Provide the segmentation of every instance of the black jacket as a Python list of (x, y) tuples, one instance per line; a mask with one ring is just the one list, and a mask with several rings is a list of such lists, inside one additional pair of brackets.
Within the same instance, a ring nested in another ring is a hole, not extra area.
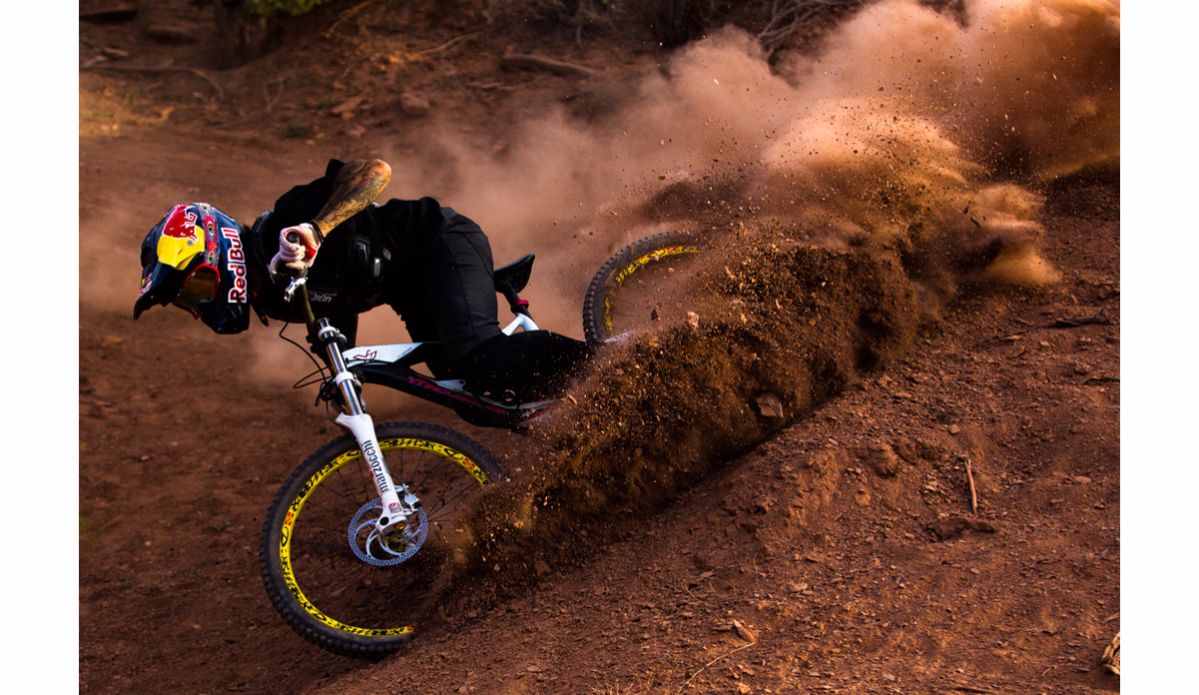
[[(382, 205), (373, 204), (328, 232), (308, 275), (309, 297), (314, 314), (319, 317), (349, 317), (388, 302), (401, 311), (410, 284), (420, 274), (419, 259), (449, 223), (436, 199), (425, 197), (414, 201), (393, 199)], [(278, 251), (280, 231), (284, 228), (310, 221), (317, 216), (331, 197), (335, 178), (344, 163), (330, 159), (324, 176), (307, 184), (293, 187), (276, 201), (274, 208), (263, 213), (245, 234), (244, 242), (250, 249), (251, 304), (262, 316), (289, 321), (303, 321), (297, 309), (284, 304), (282, 294), (288, 282), (284, 277), (272, 282), (267, 270), (270, 261)]]

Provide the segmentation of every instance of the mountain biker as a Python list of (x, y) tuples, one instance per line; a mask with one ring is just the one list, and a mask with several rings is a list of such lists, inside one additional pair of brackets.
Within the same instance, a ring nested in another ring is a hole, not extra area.
[[(476, 223), (433, 199), (374, 201), (390, 180), (391, 168), (382, 160), (329, 161), (323, 177), (288, 190), (247, 229), (211, 205), (196, 203), (176, 205), (151, 230), (142, 244), (143, 278), (134, 309), (134, 319), (152, 305), (176, 304), (220, 334), (239, 333), (248, 327), (251, 308), (265, 325), (268, 318), (302, 323), (300, 309), (284, 301), (283, 292), (288, 282), (280, 266), (307, 270), (310, 301), (315, 317), (327, 317), (354, 346), (359, 314), (385, 303), (402, 317), (413, 342), (440, 341), (445, 345), (445, 358), (426, 363), (436, 378), (463, 378), (471, 390), (509, 400), (528, 401), (558, 394), (591, 353), (585, 342), (547, 331), (526, 331), (507, 336), (500, 331), (490, 241)], [(302, 243), (287, 241), (294, 232)]]

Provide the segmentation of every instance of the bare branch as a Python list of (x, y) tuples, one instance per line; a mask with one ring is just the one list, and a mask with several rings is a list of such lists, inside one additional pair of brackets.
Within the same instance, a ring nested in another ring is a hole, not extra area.
[(777, 50), (786, 39), (816, 18), (841, 8), (853, 8), (864, 4), (868, 0), (773, 0), (771, 8), (771, 20), (757, 37), (764, 47), (771, 51)]

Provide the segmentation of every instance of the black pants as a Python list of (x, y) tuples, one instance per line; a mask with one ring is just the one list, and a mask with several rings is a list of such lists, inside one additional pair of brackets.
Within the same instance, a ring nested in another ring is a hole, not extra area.
[(489, 241), (477, 224), (447, 208), (442, 208), (451, 222), (416, 265), (421, 269), (410, 284), (402, 308), (392, 305), (402, 315), (411, 338), (416, 342), (441, 341), (446, 347), (446, 362), (428, 364), (437, 378), (461, 378), (476, 392), (523, 402), (556, 396), (568, 385), (569, 379), (592, 354), (586, 343), (547, 331), (534, 331), (505, 336), (498, 326), (498, 304), (493, 275), (494, 268)]
[(455, 368), (458, 377), (466, 380), (469, 387), (476, 392), (501, 400), (527, 402), (558, 397), (569, 385), (569, 381), (592, 354), (586, 343), (548, 331), (517, 332), (511, 336), (501, 335), (484, 343), (467, 355)]

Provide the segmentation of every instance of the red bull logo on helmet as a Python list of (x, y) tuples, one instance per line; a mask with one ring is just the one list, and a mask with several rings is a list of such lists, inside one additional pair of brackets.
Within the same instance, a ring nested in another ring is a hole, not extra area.
[(204, 236), (204, 229), (196, 224), (199, 218), (195, 210), (198, 206), (180, 206), (173, 209), (163, 227), (156, 248), (158, 260), (162, 263), (178, 269), (183, 269), (204, 247), (198, 243)]
[[(196, 212), (182, 206), (176, 206), (163, 229), (161, 236), (187, 241), (193, 244), (199, 241), (203, 230), (196, 223), (198, 219)], [(211, 224), (211, 218), (204, 220)]]
[(232, 277), (232, 281), (227, 300), (231, 303), (245, 303), (247, 299), (247, 288), (245, 254), (241, 241), (238, 228), (220, 227), (221, 236), (228, 241), (229, 246), (226, 255), (226, 268)]

